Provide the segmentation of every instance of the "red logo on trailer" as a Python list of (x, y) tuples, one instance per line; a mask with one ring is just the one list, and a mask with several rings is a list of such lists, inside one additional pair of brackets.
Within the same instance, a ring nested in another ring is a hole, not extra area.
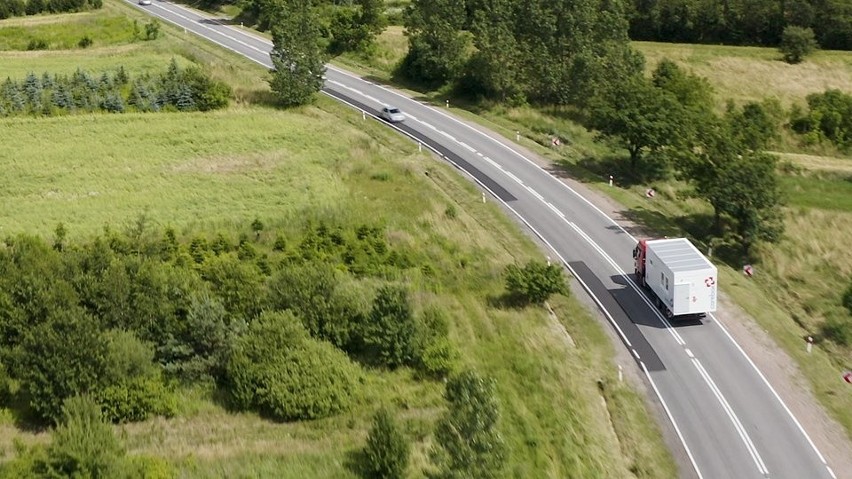
[(705, 285), (708, 287), (712, 287), (714, 284), (715, 286), (715, 281), (713, 277), (707, 277), (709, 278), (705, 279)]

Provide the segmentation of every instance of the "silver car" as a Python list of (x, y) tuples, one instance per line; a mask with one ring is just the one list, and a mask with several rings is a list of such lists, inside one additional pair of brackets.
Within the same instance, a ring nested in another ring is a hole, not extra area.
[(393, 123), (402, 122), (405, 120), (405, 116), (398, 108), (390, 106), (385, 106), (381, 111), (380, 116), (387, 121)]
[(152, 1), (150, 0), (138, 0), (138, 4), (144, 6), (146, 6), (151, 5)]

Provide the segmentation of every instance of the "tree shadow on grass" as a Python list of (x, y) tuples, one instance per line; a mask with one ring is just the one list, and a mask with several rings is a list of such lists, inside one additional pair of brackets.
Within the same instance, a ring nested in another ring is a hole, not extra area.
[(248, 103), (254, 105), (258, 105), (276, 108), (280, 108), (280, 102), (273, 92), (269, 90), (248, 90), (239, 92), (239, 98)]
[(366, 479), (370, 477), (367, 467), (367, 457), (365, 451), (362, 449), (354, 449), (346, 452), (344, 458), (343, 464), (345, 468), (357, 476)]

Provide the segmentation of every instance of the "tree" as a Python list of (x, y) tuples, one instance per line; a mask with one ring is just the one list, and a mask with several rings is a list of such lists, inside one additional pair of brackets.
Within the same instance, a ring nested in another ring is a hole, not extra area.
[(107, 343), (93, 318), (76, 308), (56, 311), (44, 322), (35, 326), (27, 332), (22, 342), (20, 356), (21, 370), (20, 374), (21, 386), (29, 395), (31, 407), (37, 418), (57, 423), (62, 417), (62, 405), (66, 398), (99, 390), (102, 384), (102, 373), (107, 367)]
[(762, 103), (748, 102), (739, 111), (730, 103), (726, 114), (726, 118), (737, 141), (746, 148), (754, 151), (765, 150), (771, 141), (778, 136), (778, 121)]
[(803, 59), (817, 48), (814, 32), (811, 28), (804, 28), (796, 26), (787, 26), (783, 31), (779, 50), (782, 54), (786, 62), (792, 64), (800, 63)]
[(409, 441), (400, 429), (391, 413), (385, 408), (380, 408), (374, 416), (372, 425), (367, 438), (367, 444), (364, 451), (366, 472), (368, 477), (376, 479), (397, 479), (403, 477), (408, 466), (411, 446)]
[(559, 266), (536, 261), (530, 261), (522, 268), (514, 264), (507, 266), (506, 271), (506, 285), (509, 295), (517, 301), (534, 304), (543, 304), (552, 294), (568, 292), (562, 270)]
[(280, 103), (287, 108), (308, 103), (322, 87), (325, 69), (322, 49), (319, 44), (319, 32), (311, 0), (287, 0), (284, 6), (285, 11), (277, 17), (273, 26), (273, 48), (270, 54), (273, 65), (271, 72), (270, 86)]
[(410, 79), (430, 85), (443, 85), (458, 78), (466, 59), (467, 41), (461, 30), (465, 23), (467, 14), (463, 2), (452, 0), (412, 0), (405, 12), (405, 21), (406, 33), (409, 38), (409, 49), (402, 63), (402, 72)]
[(369, 317), (364, 340), (369, 353), (382, 364), (391, 368), (412, 364), (414, 357), (414, 347), (416, 326), (407, 292), (402, 286), (384, 286), (378, 291)]
[(525, 100), (525, 94), (521, 78), (521, 57), (513, 33), (514, 9), (514, 2), (507, 0), (497, 0), (485, 3), (474, 12), (471, 30), (474, 36), (474, 44), (476, 51), (464, 67), (463, 87), (472, 95), (495, 99), (502, 102)]
[(68, 398), (62, 405), (62, 419), (54, 434), (53, 440), (47, 450), (47, 459), (44, 463), (36, 465), (36, 472), (45, 477), (67, 477), (101, 479), (116, 478), (122, 468), (125, 452), (109, 425), (104, 419), (98, 406), (90, 398), (77, 396)]
[(593, 100), (589, 109), (591, 123), (603, 136), (615, 139), (629, 151), (631, 168), (635, 173), (639, 161), (644, 152), (655, 152), (667, 146), (678, 144), (684, 128), (685, 112), (673, 95), (648, 83), (644, 78), (637, 77), (619, 89), (611, 89), (603, 95)]
[(448, 410), (437, 423), (435, 432), (436, 446), (433, 456), (439, 469), (439, 477), (450, 479), (472, 478), (487, 479), (498, 477), (505, 464), (506, 447), (497, 427), (500, 415), (494, 379), (487, 379), (472, 371), (466, 371), (450, 379), (446, 385), (445, 398), (448, 402)]

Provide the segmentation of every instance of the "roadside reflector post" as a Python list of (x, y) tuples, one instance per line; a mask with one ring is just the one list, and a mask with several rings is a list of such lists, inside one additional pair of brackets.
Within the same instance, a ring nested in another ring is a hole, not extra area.
[(516, 141), (519, 142), (520, 138), (520, 132), (518, 131), (516, 131)]
[(609, 175), (609, 186), (612, 187), (613, 185), (613, 176), (611, 175)]
[(551, 266), (551, 260), (550, 256), (547, 256), (547, 266)]
[(810, 354), (812, 351), (813, 342), (813, 338), (810, 336), (808, 336), (807, 341), (807, 352)]
[(422, 142), (418, 142), (418, 152), (422, 152)]
[(447, 98), (446, 103), (446, 108), (449, 108), (449, 101)]
[(482, 199), (482, 203), (486, 203), (486, 197), (484, 192), (483, 192), (481, 197)]
[(622, 382), (623, 380), (623, 369), (621, 365), (618, 365), (618, 378), (619, 382)]
[(366, 120), (366, 112), (362, 110), (362, 120)]

